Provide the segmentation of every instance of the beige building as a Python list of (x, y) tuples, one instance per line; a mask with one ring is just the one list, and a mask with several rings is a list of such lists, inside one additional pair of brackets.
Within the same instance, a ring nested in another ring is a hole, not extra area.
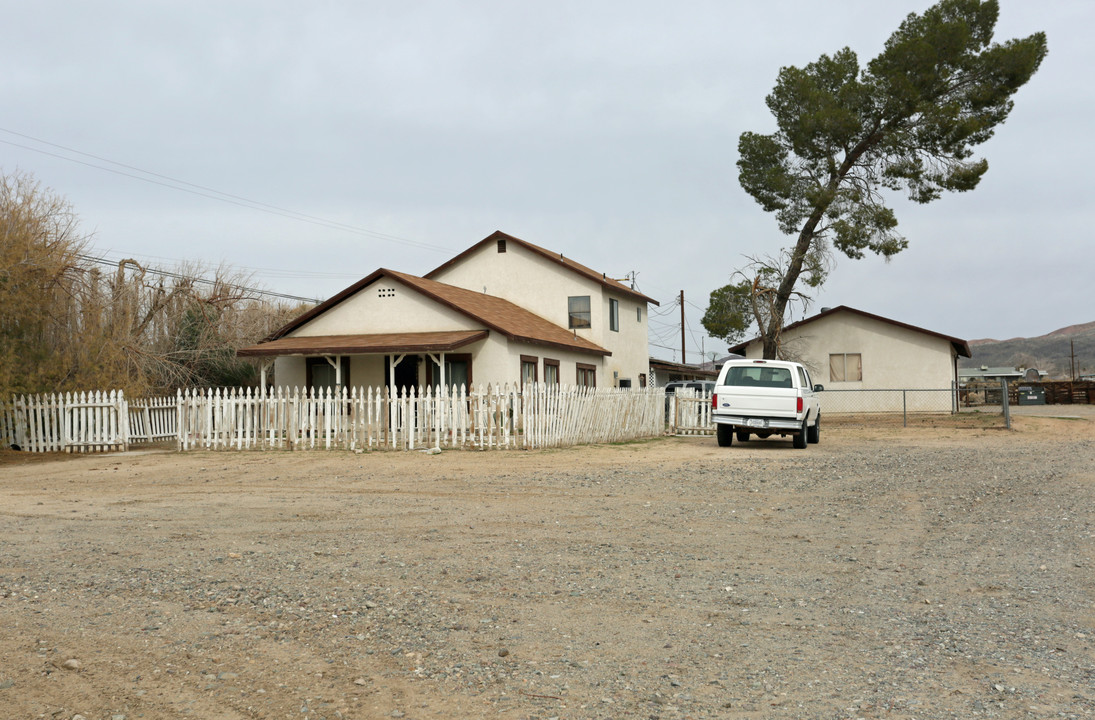
[(615, 280), (570, 259), (499, 231), (422, 277), (381, 268), (296, 319), (257, 344), (238, 350), (240, 356), (272, 359), (276, 384), (289, 387), (382, 386), (397, 387), (478, 385), (535, 382), (606, 387), (645, 387), (649, 370), (647, 347), (647, 308), (657, 302)]
[[(971, 357), (971, 350), (966, 341), (845, 306), (823, 309), (819, 314), (786, 326), (782, 336), (782, 345), (787, 356), (804, 364), (810, 370), (814, 383), (823, 384), (827, 390), (929, 389), (936, 390), (951, 388), (958, 378), (957, 357)], [(755, 339), (728, 349), (749, 358), (761, 358), (763, 349), (760, 340)]]

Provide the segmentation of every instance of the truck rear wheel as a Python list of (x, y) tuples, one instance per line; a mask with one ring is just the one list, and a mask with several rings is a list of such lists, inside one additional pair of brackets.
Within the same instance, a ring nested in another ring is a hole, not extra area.
[(807, 446), (807, 436), (808, 428), (806, 419), (804, 419), (801, 430), (793, 435), (793, 447), (796, 449), (805, 449)]
[(718, 444), (721, 447), (728, 447), (732, 446), (733, 440), (733, 430), (731, 426), (722, 424), (718, 424), (716, 427), (716, 432)]
[(815, 422), (813, 426), (809, 427), (807, 434), (807, 441), (811, 444), (818, 444), (820, 440), (820, 414), (815, 418)]

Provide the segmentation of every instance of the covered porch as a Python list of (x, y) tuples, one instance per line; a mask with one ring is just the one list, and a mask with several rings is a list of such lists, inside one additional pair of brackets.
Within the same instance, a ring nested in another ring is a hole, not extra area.
[(236, 352), (238, 356), (264, 359), (260, 372), (260, 386), (266, 388), (271, 369), (276, 384), (284, 387), (327, 388), (334, 390), (355, 386), (386, 387), (393, 391), (410, 387), (469, 387), (474, 380), (473, 368), (476, 357), (485, 344), (490, 331), (481, 330), (286, 337), (242, 348)]

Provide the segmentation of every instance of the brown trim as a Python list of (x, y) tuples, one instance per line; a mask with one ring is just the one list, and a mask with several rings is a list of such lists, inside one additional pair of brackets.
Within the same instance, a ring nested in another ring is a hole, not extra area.
[(596, 387), (596, 367), (597, 366), (583, 363), (576, 363), (576, 384), (580, 386), (586, 386), (581, 380), (582, 371), (591, 371), (592, 375), (593, 381), (590, 387)]

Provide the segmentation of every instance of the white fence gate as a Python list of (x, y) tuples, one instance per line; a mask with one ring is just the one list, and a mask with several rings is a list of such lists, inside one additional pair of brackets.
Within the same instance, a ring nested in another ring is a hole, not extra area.
[(130, 443), (147, 443), (177, 440), (177, 398), (165, 396), (139, 399), (130, 402), (128, 417), (129, 426), (128, 433)]
[(680, 388), (674, 393), (666, 395), (667, 420), (671, 433), (679, 435), (714, 435), (714, 427), (711, 421), (711, 394), (690, 388)]

